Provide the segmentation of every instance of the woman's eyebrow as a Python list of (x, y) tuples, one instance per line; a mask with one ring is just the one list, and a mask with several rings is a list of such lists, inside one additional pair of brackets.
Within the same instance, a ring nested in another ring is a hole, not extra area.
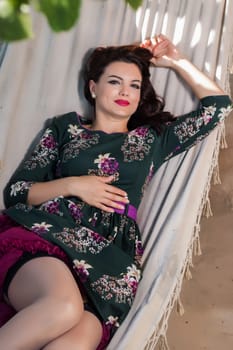
[[(114, 78), (112, 77), (119, 79), (119, 80), (123, 80), (124, 79), (119, 76), (115, 75), (109, 75), (108, 78)], [(137, 82), (141, 83), (141, 80), (137, 79), (132, 79), (133, 82)]]

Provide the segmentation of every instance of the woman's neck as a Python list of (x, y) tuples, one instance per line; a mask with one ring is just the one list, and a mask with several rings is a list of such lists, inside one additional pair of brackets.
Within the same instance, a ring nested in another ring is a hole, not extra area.
[(106, 123), (106, 121), (94, 120), (90, 128), (93, 130), (100, 130), (105, 132), (106, 133), (124, 132), (128, 132), (127, 124), (128, 123), (123, 120), (124, 121), (112, 121), (108, 120)]

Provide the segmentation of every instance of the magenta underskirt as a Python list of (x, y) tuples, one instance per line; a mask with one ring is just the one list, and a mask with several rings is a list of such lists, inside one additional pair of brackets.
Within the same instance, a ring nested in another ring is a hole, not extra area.
[[(6, 215), (0, 215), (0, 327), (6, 323), (9, 319), (15, 315), (15, 310), (4, 302), (2, 289), (4, 280), (7, 272), (10, 267), (22, 256), (23, 252), (29, 252), (34, 253), (38, 251), (46, 252), (50, 255), (58, 257), (66, 263), (68, 262), (67, 256), (60, 248), (45, 240), (36, 234), (19, 225), (13, 221)], [(106, 345), (109, 341), (110, 337), (108, 328), (103, 324), (103, 336), (101, 342), (96, 350), (101, 350), (105, 349)]]

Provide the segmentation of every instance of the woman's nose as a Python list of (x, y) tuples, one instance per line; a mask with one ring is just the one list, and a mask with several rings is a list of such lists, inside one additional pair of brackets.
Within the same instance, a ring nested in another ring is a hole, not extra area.
[(126, 86), (122, 86), (120, 91), (120, 95), (124, 96), (128, 96), (128, 90)]

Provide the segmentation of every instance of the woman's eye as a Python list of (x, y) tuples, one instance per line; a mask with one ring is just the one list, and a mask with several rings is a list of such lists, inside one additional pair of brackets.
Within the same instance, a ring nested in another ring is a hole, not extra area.
[(139, 90), (140, 88), (141, 90), (141, 86), (137, 84), (132, 84), (131, 87), (132, 87)]
[(121, 83), (117, 80), (110, 80), (109, 83), (113, 85), (119, 84)]

